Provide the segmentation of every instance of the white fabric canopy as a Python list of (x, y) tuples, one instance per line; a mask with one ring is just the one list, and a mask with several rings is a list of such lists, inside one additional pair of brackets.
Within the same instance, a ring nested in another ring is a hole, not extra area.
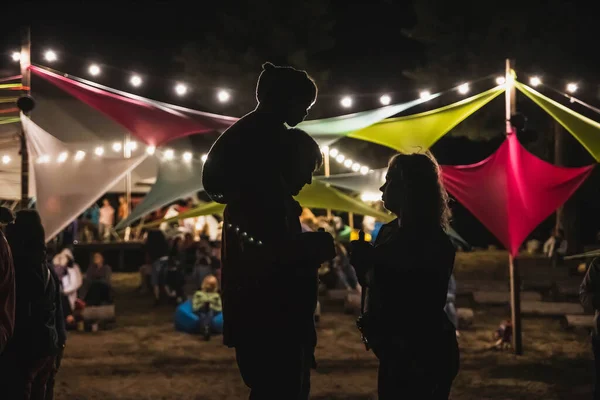
[(146, 154), (127, 159), (95, 156), (90, 152), (86, 153), (84, 159), (76, 159), (74, 150), (42, 129), (27, 117), (21, 114), (21, 120), (27, 139), (27, 146), (30, 158), (30, 171), (34, 172), (37, 208), (43, 223), (46, 233), (46, 240), (50, 240), (90, 206), (111, 187), (146, 158)]

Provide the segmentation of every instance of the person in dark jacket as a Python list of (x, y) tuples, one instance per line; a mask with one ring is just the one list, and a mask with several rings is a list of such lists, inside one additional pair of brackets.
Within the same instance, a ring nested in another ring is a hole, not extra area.
[(600, 259), (595, 257), (592, 261), (580, 286), (579, 295), (580, 301), (586, 311), (595, 311), (594, 322), (592, 333), (592, 345), (595, 363), (595, 371), (596, 377), (594, 391), (594, 399), (599, 400), (600, 398), (600, 317)]
[[(45, 400), (54, 400), (54, 390), (56, 374), (60, 368), (65, 349), (67, 336), (66, 327), (66, 320), (62, 306), (63, 300), (60, 290), (57, 290), (55, 299), (56, 307), (56, 311), (55, 315), (57, 336), (57, 346), (58, 348), (53, 367), (48, 379), (48, 381), (46, 385)], [(53, 268), (49, 268), (56, 287), (59, 288), (61, 284), (61, 281)]]
[(15, 223), (7, 225), (6, 236), (12, 252), (15, 266), (16, 298), (15, 331), (0, 362), (5, 386), (0, 389), (1, 394), (10, 394), (5, 398), (34, 399), (44, 399), (48, 380), (54, 369), (56, 355), (59, 349), (58, 336), (56, 325), (57, 287), (51, 273), (51, 269), (46, 258), (45, 233), (38, 213), (33, 210), (22, 210), (16, 213)]
[(396, 155), (390, 162), (385, 183), (381, 188), (385, 207), (399, 217), (382, 227), (374, 246), (364, 241), (353, 242), (351, 262), (366, 292), (366, 310), (359, 322), (364, 338), (379, 360), (378, 392), (380, 400), (411, 398), (423, 400), (448, 398), (452, 382), (458, 372), (459, 356), (455, 329), (444, 311), (449, 280), (453, 270), (455, 250), (445, 231), (449, 220), (448, 196), (441, 182), (439, 166), (431, 154)]
[[(294, 126), (303, 120), (316, 98), (317, 88), (306, 72), (265, 63), (258, 82), (256, 96), (259, 103), (256, 109), (242, 118), (220, 136), (209, 152), (203, 171), (203, 187), (213, 200), (225, 204), (222, 244), (222, 290), (224, 329), (223, 336), (225, 345), (235, 348), (239, 368), (246, 385), (251, 388), (250, 399), (268, 399), (273, 398), (300, 399), (303, 395), (306, 349), (295, 337), (300, 333), (290, 320), (285, 285), (288, 281), (289, 271), (294, 269), (299, 255), (309, 252), (317, 263), (334, 257), (333, 241), (330, 235), (320, 232), (302, 234), (296, 209), (292, 209), (293, 200), (282, 176), (281, 167), (290, 153), (281, 150), (285, 147), (283, 141), (288, 131), (284, 124)], [(274, 330), (255, 329), (255, 304), (265, 305), (263, 311), (272, 321), (281, 321)]]
[(165, 284), (169, 258), (169, 245), (164, 233), (160, 230), (150, 230), (148, 233), (145, 245), (145, 251), (151, 264), (151, 282), (153, 289), (155, 300), (155, 305), (160, 304), (161, 295), (161, 291)]

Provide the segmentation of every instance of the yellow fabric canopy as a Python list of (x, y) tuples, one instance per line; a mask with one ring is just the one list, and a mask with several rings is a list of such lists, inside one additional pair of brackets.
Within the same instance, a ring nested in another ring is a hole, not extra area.
[[(312, 208), (329, 209), (345, 212), (351, 212), (360, 215), (370, 215), (382, 221), (387, 222), (391, 221), (394, 217), (390, 214), (376, 210), (363, 202), (355, 199), (345, 194), (340, 191), (321, 182), (315, 180), (309, 185), (305, 186), (303, 190), (294, 198), (304, 207)], [(145, 225), (147, 227), (152, 227), (164, 222), (168, 222), (206, 215), (219, 214), (223, 212), (225, 205), (213, 202), (211, 202), (182, 213), (175, 217), (155, 222)]]
[(578, 140), (591, 155), (598, 161), (600, 161), (600, 123), (577, 113), (561, 104), (543, 95), (530, 87), (518, 82), (514, 82), (517, 89), (543, 109), (557, 121)]
[(348, 137), (368, 141), (389, 147), (403, 153), (413, 153), (428, 149), (445, 134), (469, 116), (505, 91), (504, 86), (502, 85), (450, 105), (423, 113), (402, 117), (388, 119), (366, 128), (350, 133)]

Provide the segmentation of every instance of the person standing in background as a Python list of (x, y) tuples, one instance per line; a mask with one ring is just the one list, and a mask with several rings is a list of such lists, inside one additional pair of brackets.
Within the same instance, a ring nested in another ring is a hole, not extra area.
[(106, 197), (103, 201), (103, 205), (100, 209), (99, 226), (99, 233), (101, 240), (110, 241), (111, 230), (114, 224), (115, 209), (110, 205), (109, 201)]
[(118, 218), (119, 222), (122, 221), (128, 217), (129, 213), (129, 209), (128, 204), (124, 196), (120, 196), (119, 199)]

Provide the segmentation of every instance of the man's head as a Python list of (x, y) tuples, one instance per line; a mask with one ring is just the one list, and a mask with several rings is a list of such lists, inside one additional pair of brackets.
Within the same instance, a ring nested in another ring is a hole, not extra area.
[(290, 126), (294, 126), (303, 121), (309, 110), (315, 102), (317, 97), (317, 86), (313, 79), (304, 71), (298, 70), (291, 67), (280, 66), (276, 66), (268, 62), (263, 65), (263, 70), (260, 75), (257, 83), (256, 92), (256, 97), (261, 108), (277, 114), (285, 122)]
[(319, 145), (312, 137), (302, 130), (295, 128), (291, 128), (284, 136), (284, 141), (282, 174), (290, 194), (294, 196), (298, 194), (306, 184), (312, 183), (312, 174), (323, 164), (323, 157)]
[(104, 258), (102, 254), (98, 252), (95, 252), (93, 256), (93, 261), (94, 265), (99, 266), (103, 266), (104, 264)]
[(103, 206), (110, 206), (110, 203), (108, 199), (106, 198), (104, 199), (103, 200)]
[(119, 203), (122, 204), (126, 202), (125, 197), (123, 196), (119, 196)]

